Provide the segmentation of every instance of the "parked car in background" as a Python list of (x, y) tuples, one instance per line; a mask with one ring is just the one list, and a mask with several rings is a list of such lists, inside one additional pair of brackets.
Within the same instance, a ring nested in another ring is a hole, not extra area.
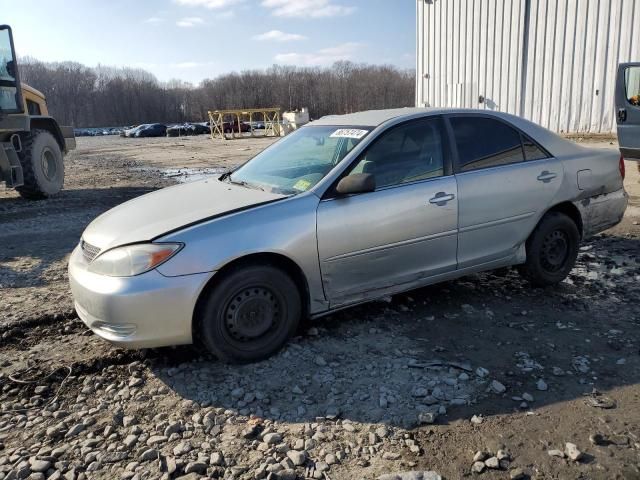
[(238, 123), (237, 119), (232, 121), (224, 122), (223, 125), (223, 133), (228, 134), (241, 132), (242, 133), (246, 133), (251, 131), (251, 125), (245, 122)]
[(137, 137), (162, 137), (166, 136), (167, 127), (163, 124), (156, 123), (154, 124), (149, 124), (144, 126), (136, 131), (133, 136)]
[(131, 200), (99, 216), (87, 227), (69, 262), (69, 277), (78, 315), (96, 334), (120, 346), (145, 348), (199, 342), (223, 360), (238, 362), (254, 361), (274, 353), (295, 333), (302, 318), (319, 316), (365, 301), (491, 269), (513, 266), (534, 286), (553, 286), (566, 278), (575, 263), (581, 241), (620, 222), (628, 201), (623, 185), (624, 163), (617, 152), (581, 147), (529, 121), (505, 113), (471, 110), (406, 108), (326, 117), (297, 129), (233, 171), (222, 176), (160, 190)]
[(147, 124), (136, 125), (138, 126), (125, 127), (123, 130), (120, 135), (123, 137), (133, 137), (138, 130), (145, 127), (146, 125)]
[(126, 137), (132, 138), (149, 137), (154, 137), (165, 136), (167, 128), (166, 125), (158, 123), (154, 123), (150, 124), (143, 124), (130, 128), (126, 128), (122, 131), (121, 136)]
[(209, 126), (207, 121), (207, 123), (193, 123), (192, 126), (193, 126), (195, 135), (207, 134), (211, 134), (211, 130)]
[(182, 136), (186, 136), (206, 134), (210, 134), (210, 129), (207, 124), (201, 123), (186, 123), (170, 126), (167, 130), (167, 136), (173, 137)]

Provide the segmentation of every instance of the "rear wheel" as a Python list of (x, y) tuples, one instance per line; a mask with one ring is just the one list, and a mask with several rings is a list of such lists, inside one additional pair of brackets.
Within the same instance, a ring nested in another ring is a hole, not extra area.
[(24, 177), (24, 185), (16, 189), (21, 196), (28, 199), (42, 199), (56, 194), (62, 189), (64, 182), (64, 170), (63, 155), (59, 144), (50, 132), (37, 129), (22, 137), (22, 150), (19, 155)]
[(208, 350), (222, 360), (233, 363), (241, 363), (255, 361), (269, 356), (279, 350), (296, 331), (300, 322), (301, 310), (301, 301), (296, 285), (286, 273), (277, 268), (267, 265), (257, 265), (240, 268), (227, 273), (217, 284), (206, 293), (198, 317), (201, 339)]
[(526, 244), (527, 258), (525, 263), (518, 268), (521, 275), (535, 285), (540, 286), (549, 286), (559, 283), (567, 277), (574, 265), (578, 254), (580, 235), (577, 227), (574, 221), (566, 215), (559, 212), (550, 212), (544, 216), (530, 237)]

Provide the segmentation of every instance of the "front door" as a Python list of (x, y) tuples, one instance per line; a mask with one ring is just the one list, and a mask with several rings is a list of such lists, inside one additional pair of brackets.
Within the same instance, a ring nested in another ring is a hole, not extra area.
[(619, 146), (622, 154), (626, 159), (633, 159), (640, 160), (640, 63), (624, 63), (619, 65), (617, 75), (615, 96), (616, 102), (617, 130)]
[(543, 212), (547, 209), (562, 183), (563, 173), (562, 163), (549, 155), (537, 144), (503, 121), (482, 115), (458, 115), (449, 117), (458, 154), (458, 163), (456, 171), (459, 203), (458, 268), (462, 269), (482, 265), (489, 267), (498, 263), (511, 263), (514, 259)]
[(455, 177), (451, 173), (451, 156), (446, 146), (442, 119), (438, 117), (408, 121), (386, 131), (355, 161), (348, 173), (372, 173), (376, 180), (376, 191), (343, 197), (329, 193), (320, 203), (317, 212), (317, 233), (319, 257), (325, 293), (334, 307), (402, 290), (421, 283), (430, 276), (455, 270), (457, 241), (457, 190)]

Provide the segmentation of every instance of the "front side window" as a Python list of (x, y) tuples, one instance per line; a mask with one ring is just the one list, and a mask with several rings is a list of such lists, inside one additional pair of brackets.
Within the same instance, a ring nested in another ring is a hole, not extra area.
[(450, 118), (458, 152), (459, 168), (461, 172), (522, 162), (524, 157), (520, 134), (517, 130), (500, 121), (485, 117), (455, 117)]
[(640, 67), (635, 66), (633, 67), (628, 67), (625, 71), (625, 77), (626, 95), (627, 99), (632, 105), (640, 107)]
[(410, 121), (382, 134), (366, 151), (353, 168), (350, 173), (370, 173), (375, 176), (376, 188), (392, 186), (442, 176), (444, 172), (444, 154), (442, 120), (437, 118)]
[(274, 144), (226, 177), (228, 181), (277, 193), (289, 195), (300, 193), (308, 190), (314, 186), (332, 170), (369, 133), (370, 129), (327, 126), (308, 126), (295, 131)]

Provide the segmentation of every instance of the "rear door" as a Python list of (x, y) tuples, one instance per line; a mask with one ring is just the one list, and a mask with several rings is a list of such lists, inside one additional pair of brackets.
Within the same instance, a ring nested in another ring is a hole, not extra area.
[(620, 150), (623, 156), (627, 159), (633, 159), (640, 160), (640, 63), (624, 63), (619, 65), (617, 76), (615, 97), (616, 101), (617, 119), (617, 131)]
[(458, 243), (458, 269), (485, 264), (488, 268), (493, 264), (512, 261), (534, 227), (540, 216), (548, 207), (562, 183), (563, 171), (562, 163), (548, 154), (545, 150), (508, 123), (493, 116), (464, 114), (448, 116), (457, 153), (456, 177), (458, 188), (459, 226)]

